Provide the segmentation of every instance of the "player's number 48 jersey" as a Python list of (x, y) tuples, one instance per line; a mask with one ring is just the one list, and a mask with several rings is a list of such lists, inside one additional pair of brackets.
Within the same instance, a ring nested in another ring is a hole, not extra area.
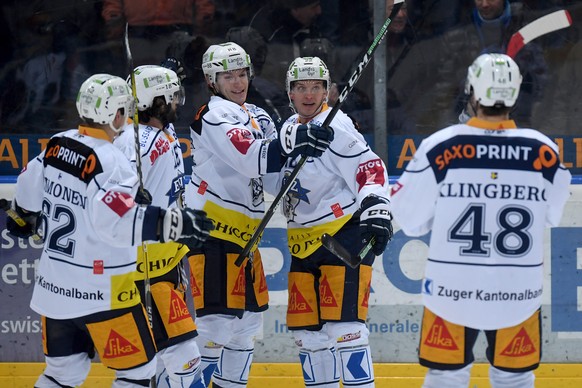
[(500, 321), (503, 327), (519, 323), (531, 315), (541, 304), (543, 269), (543, 237), (546, 224), (554, 226), (559, 223), (564, 205), (569, 195), (570, 173), (560, 163), (556, 145), (539, 132), (528, 129), (509, 129), (493, 130), (477, 128), (481, 121), (474, 119), (466, 125), (457, 125), (438, 132), (423, 142), (401, 178), (392, 189), (392, 206), (397, 222), (406, 234), (416, 236), (431, 232), (429, 254), (422, 291), (426, 306), (438, 315), (455, 323), (482, 329), (496, 329)]

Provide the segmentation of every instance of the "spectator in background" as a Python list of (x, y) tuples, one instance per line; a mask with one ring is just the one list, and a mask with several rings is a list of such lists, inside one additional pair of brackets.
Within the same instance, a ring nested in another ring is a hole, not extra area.
[(253, 61), (254, 77), (249, 85), (247, 97), (247, 102), (251, 103), (264, 108), (273, 120), (277, 128), (280, 128), (283, 122), (292, 114), (285, 91), (272, 81), (266, 78), (261, 75), (269, 53), (268, 46), (262, 35), (252, 27), (245, 26), (243, 27), (234, 27), (228, 30), (226, 36), (226, 40), (239, 44), (249, 55)]
[(582, 90), (580, 87), (582, 80), (582, 40), (579, 40), (571, 49), (565, 59), (561, 68), (557, 74), (556, 84), (554, 88), (554, 92), (546, 101), (549, 105), (543, 104), (547, 108), (540, 112), (539, 117), (543, 124), (542, 125), (560, 135), (579, 135), (582, 122), (582, 107), (580, 103), (582, 96)]
[[(167, 0), (163, 1), (149, 0), (103, 0), (102, 16), (106, 24), (106, 31), (108, 39), (116, 41), (122, 41), (126, 22), (128, 26), (128, 34), (134, 62), (134, 66), (155, 63), (159, 63), (165, 58), (164, 54), (170, 42), (175, 39), (175, 34), (190, 35), (194, 33), (204, 32), (204, 27), (208, 25), (212, 19), (215, 11), (214, 2), (210, 0)], [(123, 61), (119, 66), (122, 74), (126, 73)], [(125, 54), (118, 57), (124, 59)]]
[[(413, 134), (434, 131), (433, 90), (435, 67), (440, 54), (434, 45), (434, 39), (421, 41), (418, 37), (417, 30), (423, 27), (422, 24), (413, 25), (409, 17), (410, 12), (415, 10), (412, 6), (404, 2), (394, 17), (389, 27), (385, 40), (385, 46), (379, 49), (386, 49), (386, 90), (387, 130), (389, 135), (402, 134)], [(394, 4), (394, 0), (386, 0), (386, 18), (391, 14)], [(369, 88), (374, 86), (368, 80)]]
[(185, 90), (185, 94), (187, 98), (185, 106), (178, 106), (177, 115), (174, 125), (177, 133), (185, 134), (189, 134), (189, 126), (192, 121), (192, 112), (209, 99), (210, 95), (202, 72), (201, 66), (203, 53), (208, 49), (209, 45), (207, 39), (201, 35), (176, 34), (166, 50), (166, 58), (174, 58), (178, 61), (174, 64), (182, 68), (174, 68), (170, 65), (162, 64), (178, 73), (181, 83)]
[(275, 81), (281, 89), (285, 88), (284, 80), (280, 75), (285, 73), (294, 58), (300, 55), (300, 45), (307, 38), (313, 38), (322, 37), (317, 23), (322, 11), (320, 0), (290, 0), (288, 1), (274, 1), (261, 8), (255, 13), (250, 21), (249, 26), (257, 30), (263, 37), (267, 43), (272, 60), (265, 64), (263, 71), (264, 77)]
[(11, 45), (13, 52), (1, 52), (7, 61), (0, 69), (0, 122), (6, 124), (16, 132), (35, 132), (60, 129), (74, 125), (78, 119), (71, 108), (79, 88), (84, 80), (97, 68), (93, 66), (98, 59), (89, 62), (88, 57), (96, 53), (100, 47), (99, 34), (99, 17), (95, 15), (95, 5), (82, 2), (73, 3), (62, 0), (21, 2), (3, 2), (2, 10), (5, 17), (5, 27), (7, 34), (3, 36), (4, 45)]
[[(458, 117), (467, 103), (467, 96), (463, 93), (464, 85), (464, 78), (463, 69), (470, 65), (472, 59), (483, 53), (505, 53), (510, 37), (521, 27), (527, 23), (527, 17), (520, 3), (511, 3), (507, 0), (474, 0), (474, 7), (471, 14), (471, 23), (459, 27), (449, 31), (442, 35), (441, 48), (441, 62), (437, 68), (438, 78), (435, 83), (439, 95), (434, 101), (436, 106), (445, 114), (437, 118), (436, 124), (442, 126), (458, 121)], [(535, 42), (530, 42), (518, 53), (515, 59), (522, 72), (523, 78), (520, 95), (520, 102), (512, 113), (512, 117), (522, 126), (530, 126), (530, 119), (533, 108), (542, 97), (547, 78), (547, 66), (541, 47)], [(456, 101), (454, 110), (448, 109), (451, 99)]]

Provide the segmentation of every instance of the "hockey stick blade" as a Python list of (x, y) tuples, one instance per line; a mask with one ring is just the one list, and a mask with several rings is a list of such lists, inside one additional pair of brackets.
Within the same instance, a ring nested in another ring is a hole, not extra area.
[(357, 256), (353, 257), (352, 256), (343, 245), (332, 236), (326, 233), (325, 232), (322, 236), (321, 240), (324, 247), (350, 267), (355, 269), (359, 266), (375, 242), (375, 238), (373, 236), (371, 239), (363, 248)]
[(517, 54), (526, 44), (543, 35), (568, 27), (572, 24), (572, 20), (571, 16), (567, 10), (559, 10), (539, 18), (531, 22), (512, 35), (508, 44), (506, 54), (514, 59)]
[[(327, 128), (354, 86), (359, 79), (363, 71), (371, 59), (379, 44), (387, 34), (389, 25), (400, 9), (405, 0), (395, 0), (393, 8), (389, 16), (376, 36), (370, 46), (366, 51), (355, 69), (352, 73), (347, 84), (339, 95), (338, 99), (321, 126)], [(302, 155), (297, 164), (289, 175), (261, 221), (237, 258), (235, 262), (236, 266), (241, 266), (253, 247), (258, 243), (259, 239), (283, 198), (288, 192), (294, 183), (299, 172), (303, 168), (308, 158)]]
[[(18, 213), (11, 208), (11, 202), (5, 199), (0, 199), (0, 209), (5, 211), (8, 216), (13, 220), (20, 226), (22, 227), (26, 225), (26, 221), (19, 216)], [(43, 239), (36, 233), (31, 235), (32, 239), (36, 241), (40, 241)]]

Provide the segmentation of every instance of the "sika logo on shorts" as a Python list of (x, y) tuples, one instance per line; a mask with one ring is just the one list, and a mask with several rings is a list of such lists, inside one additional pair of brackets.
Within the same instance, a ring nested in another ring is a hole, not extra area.
[(174, 284), (170, 282), (158, 282), (151, 286), (151, 292), (161, 318), (166, 333), (169, 339), (194, 331), (196, 327), (185, 302), (184, 292), (179, 290), (174, 289)]
[(430, 329), (424, 341), (424, 344), (431, 347), (438, 348), (446, 350), (458, 350), (458, 347), (450, 333), (442, 318), (436, 317), (433, 324)]
[(290, 272), (288, 279), (289, 284), (287, 316), (287, 323), (289, 328), (310, 326), (317, 325), (320, 321), (319, 312), (317, 308), (317, 290), (315, 287), (315, 279), (313, 275), (309, 273), (295, 272)]
[(499, 367), (520, 369), (530, 367), (539, 363), (541, 356), (540, 311), (538, 310), (529, 318), (524, 322), (516, 326), (511, 327), (498, 330), (496, 334), (495, 345), (494, 366)]
[(320, 299), (320, 305), (323, 307), (339, 307), (335, 298), (325, 275), (320, 283), (319, 289)]
[(244, 309), (246, 302), (246, 286), (245, 269), (246, 265), (236, 266), (235, 262), (239, 255), (235, 253), (227, 253), (227, 271), (226, 288), (227, 308), (240, 309)]
[(293, 285), (289, 294), (288, 313), (291, 314), (295, 314), (311, 312), (313, 311), (312, 309), (307, 301), (298, 289), (296, 284)]
[(105, 366), (116, 369), (128, 369), (143, 364), (148, 361), (142, 340), (142, 336), (131, 312), (109, 320), (92, 323), (88, 323), (87, 327), (102, 362)]

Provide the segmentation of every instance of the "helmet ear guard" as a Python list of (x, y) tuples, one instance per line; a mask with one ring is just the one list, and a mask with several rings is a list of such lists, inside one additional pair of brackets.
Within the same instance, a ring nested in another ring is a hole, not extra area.
[(203, 56), (202, 63), (202, 69), (209, 85), (209, 86), (213, 87), (217, 80), (218, 73), (241, 69), (248, 69), (250, 79), (254, 78), (254, 73), (252, 63), (250, 57), (242, 47), (235, 43), (231, 42), (227, 42), (216, 45), (211, 45), (206, 51)]
[(476, 59), (468, 69), (467, 78), (465, 84), (465, 94), (469, 95), (473, 93), (475, 99), (481, 106), (490, 107), (499, 106), (510, 107), (514, 106), (519, 94), (522, 77), (518, 66), (512, 58), (504, 54), (483, 54)]
[(113, 122), (119, 109), (123, 109), (124, 118), (123, 123), (125, 124), (127, 117), (133, 114), (133, 109), (135, 109), (135, 104), (130, 89), (125, 81), (119, 77), (114, 76), (107, 74), (95, 74), (83, 82), (78, 93), (76, 103), (77, 110), (81, 118), (90, 120), (95, 123), (102, 125), (108, 124), (115, 133), (119, 133), (122, 129), (123, 125), (118, 128), (113, 127)]

